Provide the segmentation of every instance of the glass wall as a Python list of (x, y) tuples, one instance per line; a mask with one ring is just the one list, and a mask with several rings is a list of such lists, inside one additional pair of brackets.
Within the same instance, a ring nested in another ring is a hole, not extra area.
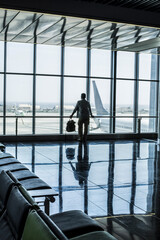
[(90, 101), (94, 117), (95, 118), (90, 120), (90, 133), (109, 133), (110, 129), (110, 106), (111, 78), (111, 51), (98, 49), (92, 49), (91, 52), (91, 71), (90, 92)]
[(7, 121), (6, 126), (7, 134), (14, 134), (16, 131), (16, 118), (18, 118), (18, 133), (20, 134), (24, 133), (28, 134), (32, 134), (32, 126), (31, 122), (32, 122), (30, 117), (32, 116), (32, 94), (33, 96), (32, 89), (32, 76), (20, 75), (11, 75), (7, 74), (6, 81), (6, 111)]
[(141, 131), (144, 132), (154, 132), (156, 131), (156, 127), (157, 107), (157, 91), (158, 83), (156, 79), (157, 79), (157, 65), (158, 59), (157, 55), (141, 54), (140, 53), (139, 62), (139, 86), (138, 93), (139, 91), (138, 108), (138, 113), (141, 118), (142, 116), (141, 125)]
[[(0, 117), (0, 125), (1, 127), (0, 134), (45, 134), (65, 134), (66, 123), (82, 93), (83, 92), (87, 94), (87, 98), (90, 102), (94, 118), (90, 118), (89, 134), (123, 133), (132, 133), (137, 132), (136, 126), (137, 118), (141, 118), (141, 132), (157, 132), (157, 121), (158, 77), (157, 75), (158, 55), (144, 54), (140, 54), (135, 58), (136, 53), (124, 52), (117, 52), (114, 56), (110, 50), (80, 48), (76, 47), (65, 47), (48, 45), (16, 43), (6, 42), (0, 42), (0, 50), (1, 54), (0, 67)], [(74, 118), (77, 124), (77, 116), (75, 113)], [(117, 62), (116, 66), (112, 66), (114, 62)]]
[(126, 80), (117, 80), (116, 91), (116, 132), (133, 132), (133, 117), (134, 99), (134, 81)]
[(60, 113), (60, 97), (58, 93), (60, 92), (60, 79), (59, 77), (43, 76), (37, 76), (36, 81), (36, 133), (39, 134), (50, 134), (59, 133), (59, 119), (58, 117)]
[(135, 61), (135, 55), (134, 53), (126, 52), (118, 52), (117, 55), (117, 72), (116, 93), (116, 109), (115, 128), (115, 132), (118, 133), (129, 132), (133, 132), (133, 125), (134, 105), (134, 91)]
[(86, 48), (82, 48), (66, 47), (65, 50), (65, 57), (64, 70), (64, 74), (67, 75), (85, 76), (86, 76), (86, 55), (87, 51)]
[(60, 67), (61, 59), (60, 61), (61, 55), (61, 50), (60, 46), (37, 45), (37, 56), (36, 60), (37, 65), (36, 66), (36, 70), (38, 74), (56, 74), (60, 75)]
[(33, 73), (33, 45), (31, 44), (7, 42), (7, 70), (8, 72), (21, 73)]

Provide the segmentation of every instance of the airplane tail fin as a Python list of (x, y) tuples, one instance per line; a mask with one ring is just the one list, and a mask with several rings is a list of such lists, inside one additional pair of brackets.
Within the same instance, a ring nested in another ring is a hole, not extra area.
[(93, 81), (93, 85), (94, 95), (95, 104), (97, 115), (109, 115), (108, 111), (104, 109), (101, 98), (100, 97), (97, 87), (96, 83), (94, 82), (96, 81)]

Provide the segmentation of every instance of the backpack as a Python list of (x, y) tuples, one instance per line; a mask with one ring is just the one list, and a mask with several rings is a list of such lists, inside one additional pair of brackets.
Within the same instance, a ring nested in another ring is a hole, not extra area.
[(66, 130), (67, 132), (71, 132), (75, 131), (76, 127), (75, 125), (75, 121), (70, 119), (67, 123)]

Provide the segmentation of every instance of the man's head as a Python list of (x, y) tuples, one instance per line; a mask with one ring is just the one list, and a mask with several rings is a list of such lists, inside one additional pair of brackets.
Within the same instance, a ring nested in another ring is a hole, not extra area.
[(81, 99), (85, 99), (86, 98), (86, 94), (84, 93), (81, 94)]

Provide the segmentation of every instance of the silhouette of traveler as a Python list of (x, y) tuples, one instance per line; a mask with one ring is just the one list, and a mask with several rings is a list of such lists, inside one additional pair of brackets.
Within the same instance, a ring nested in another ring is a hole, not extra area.
[(73, 165), (71, 161), (69, 161), (70, 164), (74, 174), (75, 179), (78, 181), (80, 186), (83, 187), (86, 182), (87, 184), (87, 180), (88, 178), (89, 172), (92, 162), (89, 163), (88, 154), (88, 147), (86, 143), (84, 145), (84, 156), (82, 156), (82, 144), (80, 141), (78, 148), (78, 154), (77, 158), (78, 162), (75, 163), (75, 166)]
[[(80, 141), (84, 140), (85, 142), (87, 139), (88, 128), (89, 122), (89, 117), (95, 117), (92, 114), (90, 103), (85, 99), (87, 94), (83, 93), (81, 95), (81, 100), (78, 101), (74, 109), (72, 114), (70, 116), (71, 119), (76, 111), (79, 119), (78, 122), (78, 133), (79, 137), (78, 140)], [(84, 138), (83, 135), (83, 127), (84, 129)]]

